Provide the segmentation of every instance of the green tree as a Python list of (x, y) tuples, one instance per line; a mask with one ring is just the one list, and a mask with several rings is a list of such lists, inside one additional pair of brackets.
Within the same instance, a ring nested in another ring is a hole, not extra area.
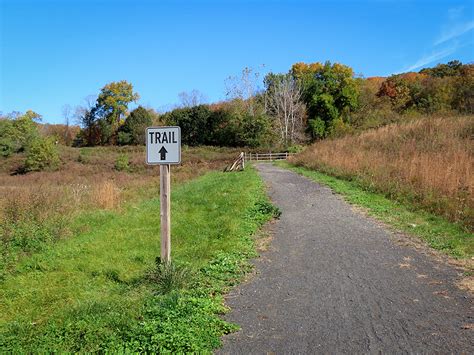
[(237, 146), (243, 146), (254, 147), (263, 146), (268, 144), (270, 139), (271, 122), (268, 116), (262, 113), (263, 114), (252, 115), (245, 112), (241, 118), (240, 117), (239, 123), (235, 128), (236, 140)]
[(31, 110), (28, 110), (26, 113), (20, 116), (13, 121), (14, 131), (14, 138), (19, 144), (19, 151), (25, 150), (32, 141), (39, 135), (37, 127), (35, 121), (41, 121), (42, 117), (38, 114)]
[(353, 73), (350, 67), (337, 63), (331, 64), (329, 61), (324, 64), (318, 63), (307, 64), (303, 63), (296, 63), (292, 68), (291, 73), (300, 83), (303, 90), (303, 100), (307, 106), (309, 120), (308, 125), (309, 130), (314, 139), (320, 138), (328, 134), (333, 120), (339, 119), (346, 123), (349, 121), (351, 112), (357, 108), (359, 91), (359, 87)]
[(8, 156), (14, 153), (25, 151), (35, 138), (36, 139), (39, 135), (37, 124), (34, 122), (41, 120), (41, 116), (33, 111), (29, 110), (25, 114), (19, 115), (11, 115), (14, 117), (8, 117), (0, 119), (0, 151), (2, 156)]
[(320, 117), (316, 117), (316, 118), (309, 120), (309, 125), (308, 129), (312, 137), (316, 139), (322, 139), (326, 137), (326, 132), (327, 132), (325, 120), (324, 122)]
[(207, 105), (198, 105), (198, 106), (174, 109), (174, 110), (164, 115), (163, 118), (166, 123), (170, 125), (181, 126), (182, 143), (192, 146), (207, 144), (212, 144), (211, 138), (213, 135), (214, 128), (208, 126), (209, 121), (212, 113)]
[(124, 125), (120, 127), (119, 133), (118, 140), (120, 144), (134, 144), (136, 145), (141, 144), (145, 144), (145, 131), (146, 127), (151, 126), (153, 122), (152, 117), (149, 111), (141, 106), (139, 106), (130, 113), (125, 120)]
[(117, 132), (121, 122), (125, 115), (128, 109), (128, 105), (132, 102), (136, 102), (139, 98), (139, 95), (133, 91), (133, 85), (124, 80), (117, 82), (111, 82), (103, 87), (97, 99), (96, 110), (96, 114), (110, 126), (110, 130), (105, 129), (104, 123), (102, 125), (102, 129), (106, 135), (110, 132), (110, 136), (106, 137), (105, 141), (110, 142), (114, 137)]
[(0, 118), (0, 155), (4, 157), (8, 157), (14, 153), (18, 150), (17, 146), (17, 142), (15, 141), (13, 133), (14, 129), (13, 123), (10, 119), (4, 118)]

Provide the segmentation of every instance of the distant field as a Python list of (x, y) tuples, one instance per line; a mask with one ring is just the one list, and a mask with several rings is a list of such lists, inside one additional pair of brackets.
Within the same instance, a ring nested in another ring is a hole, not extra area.
[(292, 159), (292, 163), (349, 180), (353, 180), (366, 189), (383, 193), (391, 198), (406, 202), (462, 225), (468, 231), (474, 231), (474, 116), (462, 116), (464, 117), (425, 118), (404, 123), (395, 124), (338, 139), (317, 142)]
[[(145, 165), (145, 147), (122, 147), (69, 148), (61, 146), (61, 165), (58, 171), (34, 172), (22, 175), (14, 174), (22, 166), (24, 155), (16, 154), (6, 159), (2, 158), (0, 166), (0, 241), (3, 247), (0, 253), (0, 279), (14, 268), (20, 258), (39, 251), (55, 241), (69, 238), (72, 234), (70, 224), (73, 217), (85, 211), (118, 210), (129, 204), (156, 197), (159, 193), (158, 168)], [(201, 148), (183, 148), (183, 163), (172, 168), (172, 180), (174, 185), (197, 177), (210, 170), (221, 169), (239, 154), (236, 149), (201, 147)]]

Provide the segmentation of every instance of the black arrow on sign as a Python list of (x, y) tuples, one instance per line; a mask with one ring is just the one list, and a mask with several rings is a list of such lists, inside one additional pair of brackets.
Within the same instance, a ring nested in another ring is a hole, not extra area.
[(166, 160), (166, 155), (168, 152), (163, 145), (159, 151), (160, 155), (160, 160)]

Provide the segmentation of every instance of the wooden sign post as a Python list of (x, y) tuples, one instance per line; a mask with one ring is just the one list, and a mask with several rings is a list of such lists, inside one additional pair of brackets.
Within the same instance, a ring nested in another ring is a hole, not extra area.
[(181, 160), (181, 134), (180, 127), (148, 127), (146, 130), (146, 143), (147, 151), (146, 162), (150, 165), (160, 165), (160, 202), (161, 236), (161, 261), (168, 264), (171, 260), (171, 214), (170, 210), (171, 204), (170, 164), (180, 164)]
[(171, 242), (170, 231), (171, 227), (170, 223), (171, 219), (170, 212), (170, 167), (169, 163), (164, 165), (160, 165), (160, 206), (161, 228), (161, 260), (164, 262), (171, 262), (170, 254), (171, 256)]

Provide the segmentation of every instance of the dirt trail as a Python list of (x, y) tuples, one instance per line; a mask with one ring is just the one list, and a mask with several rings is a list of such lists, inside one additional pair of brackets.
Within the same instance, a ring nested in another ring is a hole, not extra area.
[(474, 353), (474, 317), (472, 297), (454, 286), (453, 282), (461, 276), (457, 270), (409, 247), (398, 245), (391, 233), (367, 218), (353, 211), (350, 206), (330, 190), (292, 172), (267, 164), (259, 164), (258, 169), (268, 185), (271, 198), (282, 211), (281, 219), (274, 225), (274, 238), (269, 249), (256, 262), (257, 275), (231, 293), (227, 301), (232, 310), (227, 319), (242, 326), (242, 330), (225, 337), (222, 353), (285, 353)]

